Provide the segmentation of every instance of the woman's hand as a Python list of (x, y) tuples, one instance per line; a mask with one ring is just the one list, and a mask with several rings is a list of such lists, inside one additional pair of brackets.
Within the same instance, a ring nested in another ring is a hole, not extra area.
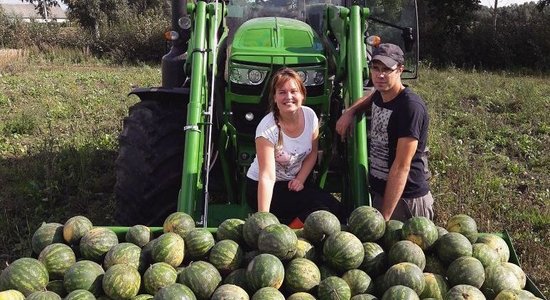
[(297, 191), (301, 191), (304, 187), (304, 185), (302, 181), (296, 178), (289, 181), (288, 186), (289, 190), (299, 192)]

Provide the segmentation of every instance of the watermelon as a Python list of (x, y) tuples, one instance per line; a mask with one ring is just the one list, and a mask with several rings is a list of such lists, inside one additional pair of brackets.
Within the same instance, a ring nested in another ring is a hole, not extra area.
[(392, 286), (385, 291), (382, 297), (382, 300), (419, 300), (418, 294), (412, 289), (406, 286), (400, 285), (394, 285), (396, 286)]
[(246, 271), (246, 277), (251, 291), (255, 292), (264, 287), (268, 287), (280, 288), (283, 282), (285, 273), (284, 267), (281, 261), (275, 256), (271, 254), (260, 254), (253, 259), (248, 265)]
[(151, 251), (151, 255), (153, 262), (164, 262), (170, 265), (175, 268), (179, 266), (183, 261), (185, 253), (185, 246), (184, 239), (178, 234), (174, 232), (168, 232), (163, 234), (154, 240)]
[(279, 258), (280, 260), (285, 261), (292, 259), (296, 255), (297, 236), (291, 228), (284, 224), (272, 224), (265, 227), (260, 233), (258, 237), (258, 248), (261, 253), (267, 253), (272, 254)]
[(271, 213), (267, 212), (256, 212), (247, 218), (243, 226), (243, 238), (246, 244), (253, 249), (258, 249), (258, 238), (260, 233), (262, 229), (272, 224), (280, 224), (280, 223), (276, 216)]
[(386, 223), (386, 228), (381, 242), (382, 246), (386, 249), (391, 249), (391, 246), (402, 239), (402, 228), (404, 224), (404, 223), (398, 220), (388, 220)]
[(99, 295), (102, 289), (102, 285), (101, 284), (104, 273), (103, 267), (97, 263), (92, 261), (86, 260), (81, 260), (72, 265), (67, 271), (64, 276), (64, 285), (67, 292), (69, 293), (75, 290), (82, 289), (87, 290), (91, 292), (95, 295)]
[(81, 239), (87, 232), (93, 228), (93, 224), (87, 217), (83, 216), (73, 216), (67, 220), (63, 226), (62, 232), (63, 238), (66, 243), (70, 245), (78, 245)]
[(531, 292), (524, 290), (504, 289), (506, 290), (501, 291), (495, 298), (494, 300), (507, 300), (526, 299), (539, 299), (534, 296)]
[(455, 232), (460, 233), (466, 237), (471, 243), (475, 243), (477, 239), (478, 235), (477, 225), (474, 219), (467, 215), (463, 214), (455, 215), (448, 219), (447, 223), (446, 228), (449, 232)]
[(184, 239), (185, 243), (185, 253), (186, 257), (190, 260), (199, 260), (203, 259), (207, 257), (210, 250), (214, 245), (215, 241), (214, 237), (210, 231), (206, 228), (194, 228), (187, 233)]
[(188, 232), (195, 228), (195, 222), (192, 217), (187, 214), (183, 212), (174, 212), (168, 216), (165, 220), (163, 224), (163, 229), (164, 233), (173, 232), (179, 235), (184, 239)]
[(504, 239), (494, 234), (487, 233), (479, 234), (476, 242), (481, 243), (487, 244), (491, 248), (499, 254), (501, 262), (508, 262), (510, 257), (510, 251), (506, 242)]
[(426, 265), (424, 269), (424, 272), (437, 274), (445, 276), (446, 274), (446, 268), (444, 264), (441, 261), (434, 253), (428, 253), (430, 254), (426, 254)]
[(429, 219), (425, 217), (420, 216), (416, 216), (407, 220), (404, 224), (402, 228), (402, 238), (410, 241), (418, 245), (424, 251), (429, 249), (432, 247), (439, 237), (437, 228), (433, 222)]
[(344, 279), (334, 276), (330, 276), (320, 282), (318, 289), (317, 295), (319, 300), (330, 300), (351, 299), (351, 292), (350, 288)]
[(438, 226), (436, 226), (436, 227), (438, 231), (438, 238), (439, 238), (448, 233), (448, 229), (447, 231), (444, 227)]
[(192, 263), (179, 274), (177, 281), (178, 282), (185, 285), (190, 288), (198, 299), (210, 299), (211, 296), (222, 281), (222, 277), (216, 268), (210, 263), (203, 261), (196, 261)]
[(343, 274), (341, 278), (344, 279), (350, 288), (351, 294), (353, 296), (360, 294), (369, 293), (374, 290), (374, 284), (369, 275), (365, 272), (361, 270), (357, 269), (354, 269), (347, 271)]
[(406, 286), (414, 290), (417, 294), (421, 294), (426, 284), (424, 276), (421, 269), (417, 265), (406, 262), (402, 262), (394, 265), (390, 267), (386, 273), (384, 278), (386, 286), (389, 287), (400, 285)]
[(153, 295), (145, 294), (140, 294), (136, 295), (137, 296), (131, 298), (131, 300), (149, 300), (154, 299), (154, 296)]
[(208, 260), (220, 273), (220, 274), (225, 275), (237, 269), (241, 266), (243, 259), (244, 252), (239, 244), (233, 240), (227, 239), (225, 240), (220, 240), (211, 248)]
[(491, 265), (500, 263), (500, 257), (498, 253), (492, 248), (488, 245), (483, 243), (476, 243), (472, 245), (472, 256), (476, 258), (481, 262), (484, 267), (485, 268)]
[(338, 276), (338, 277), (342, 274), (329, 266), (325, 264), (320, 264), (322, 265), (318, 265), (319, 270), (321, 275), (321, 281), (329, 277), (334, 276)]
[(52, 280), (47, 284), (46, 289), (47, 291), (51, 291), (54, 292), (60, 296), (63, 297), (67, 295), (67, 293), (65, 289), (64, 284), (62, 279), (58, 279), (56, 280)]
[(211, 300), (249, 300), (249, 296), (245, 290), (240, 287), (236, 285), (230, 284), (223, 284), (216, 289), (212, 295)]
[(438, 257), (444, 264), (449, 264), (453, 261), (459, 257), (464, 256), (472, 256), (472, 246), (469, 240), (463, 235), (459, 233), (454, 232), (450, 232), (439, 239), (437, 243), (436, 250)]
[(54, 292), (50, 291), (35, 291), (26, 297), (27, 300), (60, 300), (62, 299), (59, 295)]
[(444, 298), (446, 300), (484, 300), (486, 299), (483, 293), (477, 288), (472, 286), (466, 285), (457, 285), (448, 290)]
[(519, 280), (520, 286), (521, 289), (525, 288), (526, 284), (526, 277), (527, 277), (524, 271), (517, 265), (509, 262), (505, 262), (504, 264), (503, 262), (503, 266), (507, 268), (513, 272)]
[(423, 299), (430, 298), (438, 299), (442, 300), (446, 294), (448, 290), (448, 286), (447, 282), (443, 276), (438, 274), (428, 273), (424, 273), (424, 276), (426, 284), (422, 292), (419, 296)]
[(25, 296), (20, 291), (13, 289), (7, 289), (9, 290), (1, 291), (0, 294), (0, 300), (24, 300), (25, 298)]
[(104, 255), (114, 246), (118, 244), (118, 238), (116, 234), (110, 229), (105, 227), (95, 227), (90, 230), (84, 235), (80, 241), (79, 245), (80, 253), (84, 259), (94, 261), (99, 263), (102, 262)]
[(341, 226), (340, 222), (336, 216), (332, 213), (328, 211), (324, 210), (320, 210), (313, 212), (307, 216), (303, 226), (303, 233), (305, 238), (309, 241), (315, 244), (323, 241), (326, 237), (336, 233), (341, 230)]
[(49, 281), (49, 275), (46, 267), (39, 260), (32, 258), (24, 257), (16, 260), (4, 269), (0, 275), (0, 282), (2, 282), (2, 288), (6, 290), (15, 289), (27, 296), (36, 291), (42, 291), (46, 289), (46, 286)]
[(447, 270), (447, 277), (451, 286), (459, 285), (461, 284), (470, 285), (475, 287), (479, 289), (485, 280), (485, 271), (483, 266), (479, 260), (473, 257), (465, 256), (458, 258), (452, 262), (449, 266)]
[(232, 240), (239, 244), (244, 244), (243, 231), (243, 226), (245, 222), (244, 220), (235, 218), (231, 218), (223, 221), (218, 227), (216, 233), (216, 237), (217, 241), (219, 241), (227, 239)]
[(78, 289), (77, 289), (68, 294), (64, 299), (65, 300), (95, 300), (96, 298), (92, 293), (86, 290)]
[(143, 247), (144, 246), (153, 239), (153, 234), (150, 228), (144, 225), (136, 225), (129, 227), (128, 230), (125, 235), (125, 240), (126, 242), (134, 244), (139, 247)]
[(141, 248), (136, 245), (132, 243), (125, 242), (116, 245), (111, 248), (106, 254), (103, 262), (103, 266), (105, 270), (107, 270), (114, 265), (119, 264), (127, 264), (137, 269), (140, 269)]
[(348, 222), (350, 232), (354, 234), (362, 242), (372, 242), (376, 241), (381, 238), (384, 234), (386, 225), (386, 221), (380, 212), (376, 209), (372, 207), (368, 206), (360, 206), (355, 208), (350, 215)]
[(143, 284), (143, 288), (146, 293), (153, 295), (160, 289), (176, 282), (178, 275), (176, 271), (172, 266), (168, 264), (163, 262), (159, 262), (152, 265), (145, 271), (142, 277)]
[(102, 280), (102, 286), (105, 293), (108, 296), (112, 299), (128, 299), (137, 295), (141, 285), (141, 278), (139, 273), (136, 268), (126, 264), (117, 264), (112, 266), (106, 271)]
[(298, 292), (293, 294), (292, 294), (286, 299), (289, 300), (316, 300), (316, 298), (312, 295), (308, 293), (304, 292)]
[(327, 237), (323, 245), (323, 254), (325, 259), (329, 266), (339, 271), (345, 271), (357, 268), (362, 264), (365, 254), (363, 245), (361, 242), (356, 236), (351, 233), (343, 231), (341, 231)]
[(360, 266), (360, 269), (366, 272), (369, 276), (374, 277), (384, 273), (387, 268), (387, 254), (379, 244), (372, 242), (363, 242), (364, 256), (363, 261)]
[(307, 259), (303, 258), (295, 258), (288, 263), (285, 269), (284, 285), (287, 290), (292, 293), (301, 292), (308, 292), (319, 284), (321, 280), (321, 274), (319, 269), (315, 263)]
[(510, 289), (521, 290), (521, 283), (517, 276), (510, 268), (505, 266), (504, 263), (489, 266), (485, 270), (485, 280), (481, 288), (481, 290), (486, 297), (492, 299), (498, 295), (502, 291), (506, 289)]
[(48, 271), (50, 279), (56, 279), (63, 278), (64, 274), (69, 268), (72, 265), (76, 262), (76, 256), (73, 250), (68, 246), (64, 244), (60, 243), (55, 243), (47, 246), (39, 253), (38, 259), (45, 266)]
[(54, 243), (64, 243), (63, 232), (63, 225), (59, 223), (44, 223), (33, 233), (31, 240), (31, 247), (34, 253), (38, 254), (47, 246)]
[(226, 276), (223, 280), (223, 284), (230, 284), (235, 285), (240, 287), (246, 291), (250, 291), (251, 289), (246, 278), (246, 273), (247, 273), (245, 268), (240, 268), (233, 271)]
[(369, 294), (360, 294), (352, 297), (351, 300), (377, 300), (378, 298), (373, 295)]
[(314, 245), (310, 243), (307, 239), (302, 238), (298, 238), (296, 246), (296, 252), (294, 258), (304, 258), (308, 259), (312, 261), (316, 261), (317, 257), (316, 249), (315, 249)]
[(179, 283), (175, 283), (168, 286), (161, 288), (154, 296), (153, 300), (172, 300), (176, 299), (181, 300), (195, 300), (197, 299), (192, 290), (188, 287)]
[(273, 287), (263, 287), (254, 293), (251, 299), (254, 300), (285, 300), (285, 298), (283, 294), (277, 289)]
[(409, 240), (403, 240), (394, 244), (388, 253), (388, 261), (389, 265), (393, 265), (402, 262), (409, 262), (415, 264), (422, 270), (424, 270), (426, 263), (426, 258), (424, 252), (419, 245)]

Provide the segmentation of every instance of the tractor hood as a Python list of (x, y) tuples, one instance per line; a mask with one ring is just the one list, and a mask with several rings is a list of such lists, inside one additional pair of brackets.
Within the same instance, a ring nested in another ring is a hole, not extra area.
[(232, 61), (248, 64), (283, 65), (306, 64), (317, 64), (325, 61), (323, 47), (321, 41), (311, 27), (307, 24), (301, 21), (287, 18), (273, 17), (263, 17), (249, 20), (241, 25), (235, 34), (231, 48), (231, 57)]

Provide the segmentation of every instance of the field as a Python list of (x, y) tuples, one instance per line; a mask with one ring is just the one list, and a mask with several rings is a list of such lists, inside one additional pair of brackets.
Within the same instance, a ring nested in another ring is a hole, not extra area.
[[(30, 255), (30, 237), (42, 222), (64, 222), (73, 215), (86, 215), (96, 225), (112, 225), (114, 173), (114, 161), (117, 151), (117, 138), (128, 108), (139, 99), (126, 96), (133, 86), (154, 86), (160, 84), (160, 68), (156, 66), (111, 66), (99, 61), (85, 61), (78, 64), (67, 64), (60, 60), (16, 54), (9, 59), (0, 60), (0, 261), (2, 265), (18, 257)], [(481, 231), (492, 232), (507, 230), (512, 237), (523, 268), (546, 296), (550, 291), (550, 147), (550, 88), (548, 76), (528, 76), (510, 73), (492, 73), (454, 69), (438, 70), (422, 66), (419, 79), (407, 83), (427, 101), (431, 117), (430, 140), (430, 167), (433, 174), (431, 183), (436, 203), (436, 224), (443, 226), (451, 215), (464, 213), (476, 218)]]

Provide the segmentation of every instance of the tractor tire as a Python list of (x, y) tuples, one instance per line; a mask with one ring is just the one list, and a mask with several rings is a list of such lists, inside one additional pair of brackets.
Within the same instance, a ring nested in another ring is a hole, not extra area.
[(182, 100), (177, 101), (169, 100), (143, 100), (130, 108), (129, 114), (124, 120), (122, 132), (119, 137), (119, 152), (116, 162), (116, 182), (115, 187), (116, 203), (115, 220), (119, 225), (130, 226), (138, 224), (150, 226), (162, 226), (165, 219), (169, 214), (176, 211), (178, 195), (181, 184), (185, 133), (184, 129), (186, 118), (186, 107), (187, 101)]

